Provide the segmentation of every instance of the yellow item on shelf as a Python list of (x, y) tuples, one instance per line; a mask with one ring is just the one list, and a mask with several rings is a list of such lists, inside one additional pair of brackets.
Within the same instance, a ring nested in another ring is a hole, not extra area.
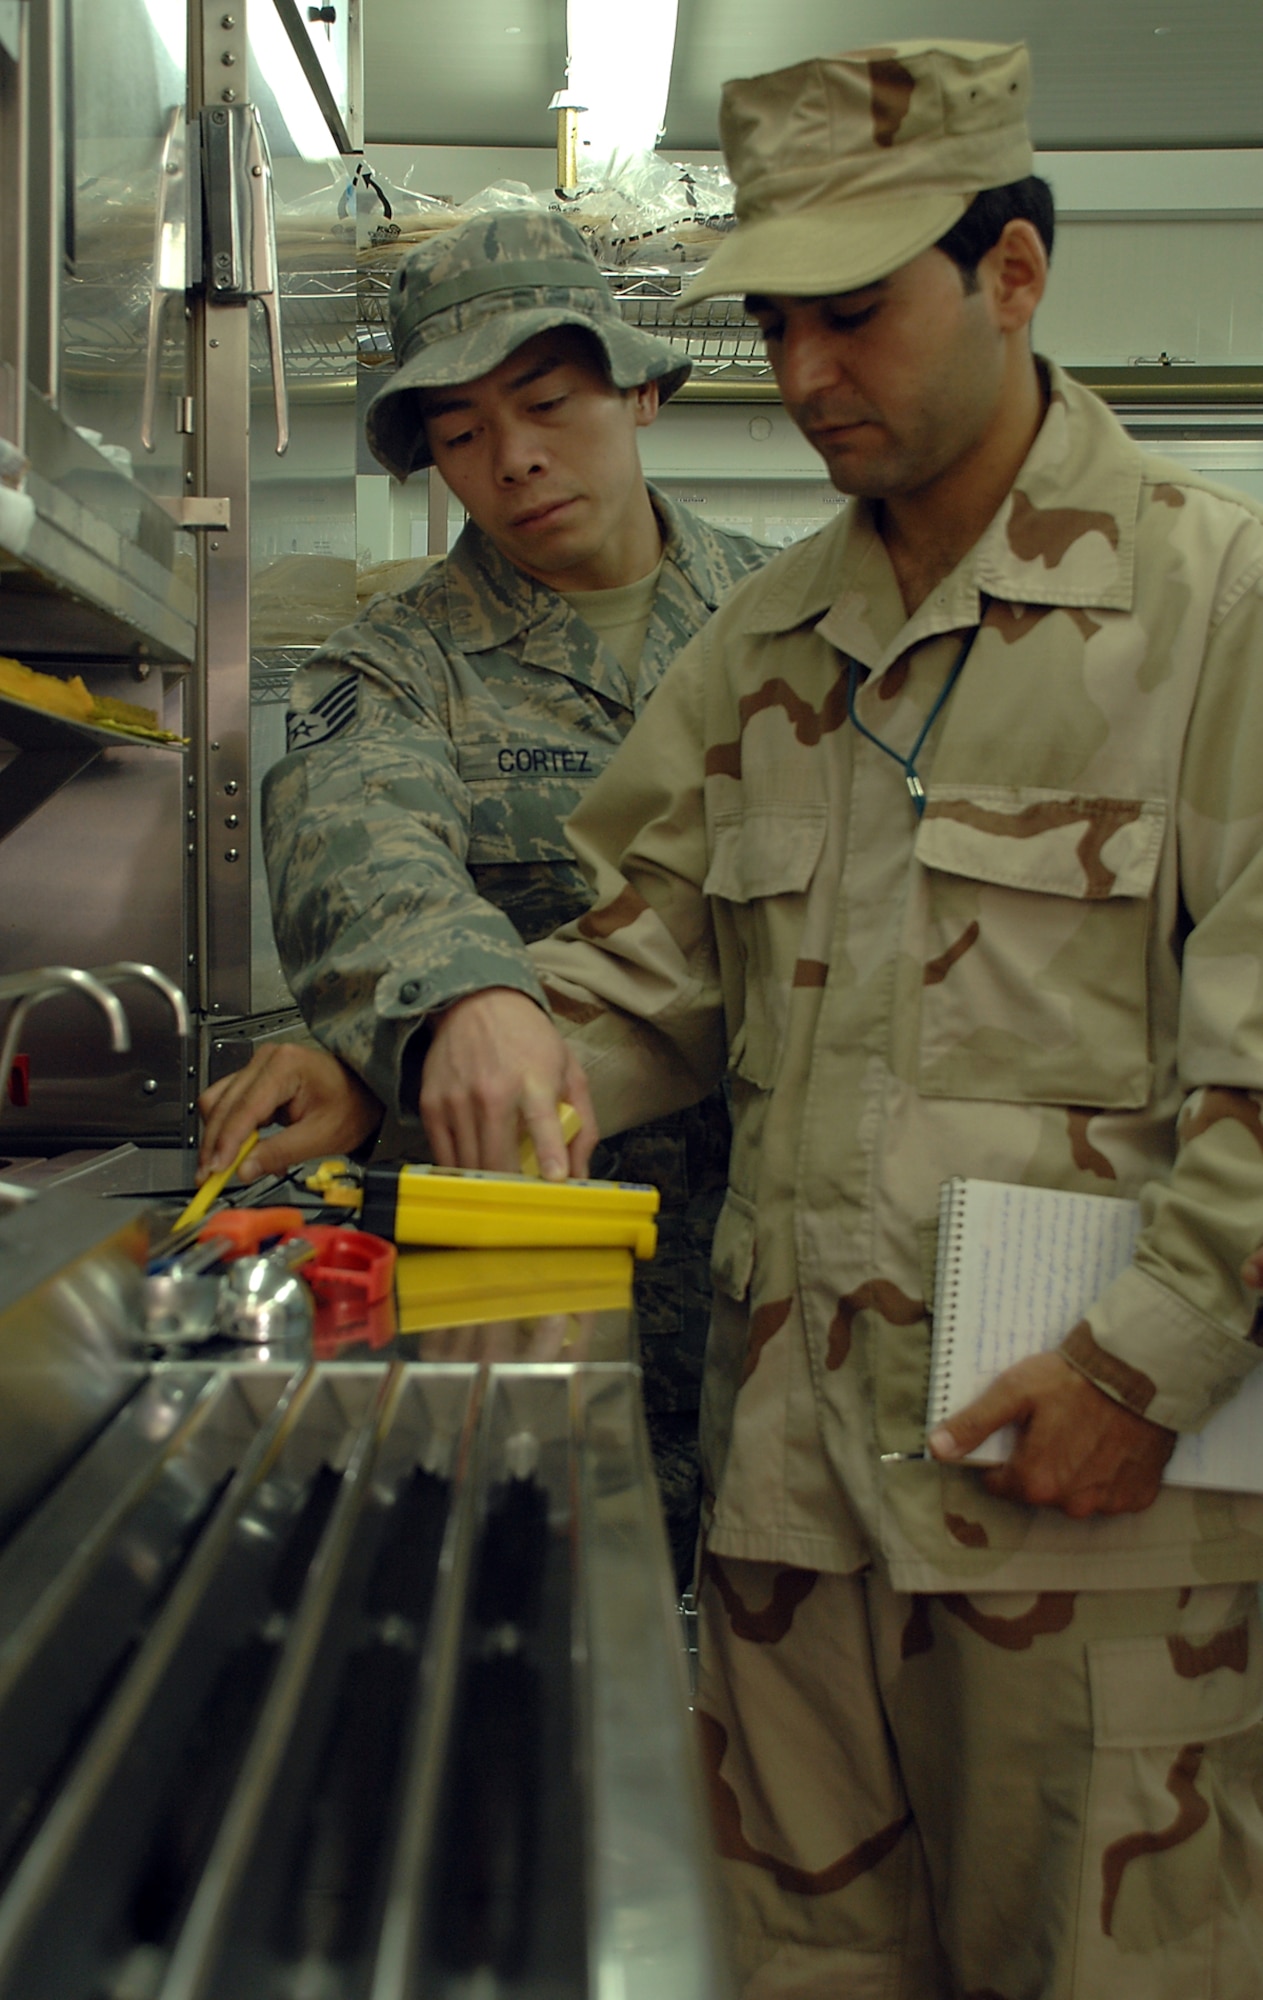
[(94, 697), (78, 675), (65, 679), (33, 670), (6, 656), (0, 656), (0, 696), (20, 702), (25, 706), (75, 722), (108, 730), (133, 738), (166, 743), (178, 743), (186, 740), (158, 725), (152, 712), (143, 706), (112, 697)]
[(91, 721), (93, 726), (114, 731), (132, 738), (165, 743), (180, 743), (188, 741), (176, 733), (162, 728), (158, 725), (152, 712), (142, 706), (115, 698), (98, 696), (93, 698)]
[[(521, 1139), (519, 1145), (519, 1159), (521, 1171), (526, 1176), (539, 1178), (542, 1173), (534, 1141), (528, 1131)], [(580, 1115), (574, 1106), (563, 1100), (556, 1105), (563, 1139), (567, 1146), (579, 1131), (582, 1123)]]
[(30, 669), (12, 658), (0, 656), (0, 694), (34, 708), (82, 723), (91, 723), (93, 699), (80, 676), (74, 676), (67, 680)]
[(625, 1248), (561, 1249), (418, 1250), (401, 1254), (395, 1270), (400, 1333), (419, 1333), (436, 1327), (474, 1325), (500, 1319), (535, 1319), (546, 1315), (629, 1309), (632, 1302), (632, 1257)]

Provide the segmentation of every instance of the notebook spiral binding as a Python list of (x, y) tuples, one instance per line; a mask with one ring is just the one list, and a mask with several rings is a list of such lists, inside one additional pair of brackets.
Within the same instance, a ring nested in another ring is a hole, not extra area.
[(934, 1429), (950, 1412), (950, 1384), (952, 1376), (952, 1353), (960, 1286), (962, 1254), (962, 1238), (967, 1186), (963, 1178), (955, 1177), (943, 1182), (940, 1190), (934, 1307), (933, 1311), (929, 1392), (927, 1399), (927, 1431)]

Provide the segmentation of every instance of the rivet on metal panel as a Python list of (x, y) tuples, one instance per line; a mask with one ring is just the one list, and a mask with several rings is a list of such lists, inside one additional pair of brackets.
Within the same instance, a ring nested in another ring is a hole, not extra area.
[(210, 348), (215, 349), (219, 347), (220, 343), (218, 337), (213, 337), (208, 343)]
[(186, 779), (186, 783), (189, 788), (194, 788), (196, 784), (196, 778), (193, 773), (189, 773)]
[(221, 27), (226, 31), (235, 28), (236, 24), (236, 18), (229, 14), (227, 14), (221, 18)]
[[(234, 796), (238, 793), (239, 787), (238, 782), (234, 779), (229, 779), (225, 784), (223, 788), (226, 795), (230, 796)], [(211, 746), (218, 749), (218, 744)]]
[(157, 1079), (148, 1077), (142, 1080), (140, 1087), (142, 1094), (149, 1096), (156, 1094), (158, 1088)]
[(195, 1078), (197, 1074), (196, 1065), (189, 1065), (187, 1068), (187, 1073), (190, 1078)]
[(209, 746), (212, 752), (218, 752), (221, 746), (219, 740), (212, 740)]
[(196, 1104), (190, 1102), (186, 1107), (186, 1112), (188, 1116), (192, 1116), (196, 1114)]
[(234, 54), (230, 51), (224, 51), (221, 57), (221, 62), (222, 66), (229, 67), (235, 66), (236, 58)]
[(226, 816), (224, 823), (226, 828), (230, 830), (234, 830), (239, 826), (240, 822), (239, 815), (235, 812)]
[(239, 858), (239, 850), (235, 848), (230, 848), (225, 851), (224, 858), (227, 863), (235, 863)]
[(211, 540), (209, 544), (210, 550), (213, 552), (218, 552), (220, 548), (220, 543), (216, 540)]
[(186, 815), (188, 822), (195, 823), (197, 816), (195, 808), (189, 808)]
[(194, 843), (188, 843), (186, 847), (186, 852), (189, 857), (195, 855), (196, 849)]
[(226, 88), (221, 93), (222, 100), (226, 103), (232, 103), (236, 101), (236, 91), (230, 88)]

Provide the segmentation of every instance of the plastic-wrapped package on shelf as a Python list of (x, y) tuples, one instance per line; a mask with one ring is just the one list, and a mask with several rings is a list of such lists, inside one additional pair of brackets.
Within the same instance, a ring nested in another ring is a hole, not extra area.
[(510, 180), (495, 182), (454, 206), (405, 185), (415, 168), (406, 169), (404, 186), (383, 180), (369, 168), (361, 168), (358, 260), (360, 305), (359, 359), (362, 369), (394, 366), (385, 321), (390, 278), (404, 250), (439, 229), (458, 227), (476, 215), (525, 206), (563, 212), (588, 239), (626, 318), (681, 347), (694, 364), (694, 380), (730, 378), (740, 380), (771, 379), (761, 336), (739, 299), (714, 299), (677, 312), (679, 293), (734, 224), (732, 184), (721, 167), (675, 163), (650, 152), (609, 161), (605, 175), (571, 196)]
[(653, 152), (612, 158), (601, 177), (564, 202), (565, 212), (584, 231), (599, 262), (608, 270), (636, 269), (691, 274), (701, 267), (717, 244), (735, 225), (733, 185), (723, 167), (677, 163)]

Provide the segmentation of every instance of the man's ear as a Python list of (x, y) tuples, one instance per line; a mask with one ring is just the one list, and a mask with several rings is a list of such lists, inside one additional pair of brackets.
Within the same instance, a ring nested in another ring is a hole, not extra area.
[(1038, 230), (1028, 219), (1014, 218), (1006, 224), (997, 242), (978, 264), (979, 277), (987, 292), (994, 321), (1001, 331), (1019, 331), (1029, 325), (1045, 292), (1049, 267), (1048, 255)]
[(652, 423), (657, 417), (660, 406), (659, 385), (655, 380), (640, 385), (631, 392), (634, 405), (636, 427), (644, 427)]

